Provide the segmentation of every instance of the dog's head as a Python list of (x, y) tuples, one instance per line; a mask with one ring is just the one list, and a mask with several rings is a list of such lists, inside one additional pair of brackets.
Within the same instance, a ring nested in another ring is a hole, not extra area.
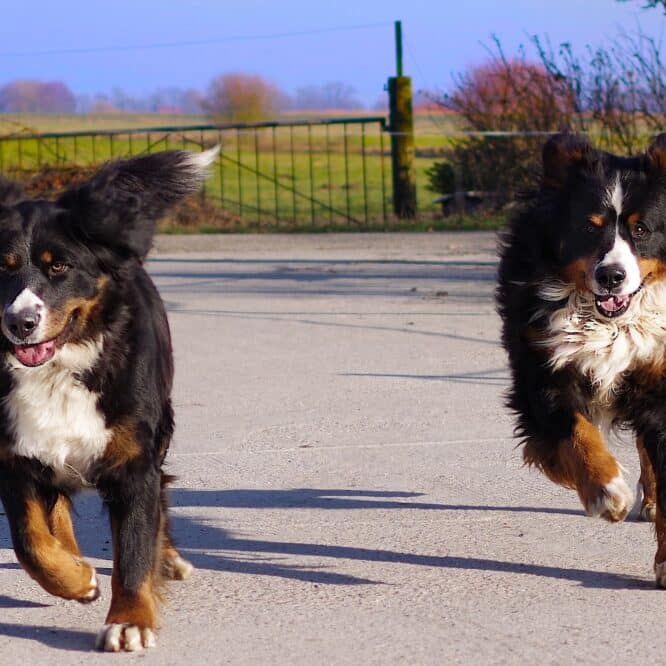
[(0, 195), (7, 193), (0, 201), (0, 294), (1, 332), (17, 361), (26, 366), (38, 366), (50, 361), (66, 342), (85, 340), (88, 321), (97, 308), (110, 281), (123, 274), (129, 265), (142, 262), (150, 249), (157, 220), (175, 203), (201, 186), (208, 167), (217, 156), (217, 148), (201, 153), (170, 151), (109, 163), (88, 181), (67, 190), (57, 201), (23, 200), (14, 187), (0, 188)]
[(575, 135), (562, 134), (549, 139), (543, 150), (543, 191), (548, 199), (551, 216), (547, 241), (550, 245), (560, 279), (592, 294), (598, 316), (609, 319), (619, 317), (630, 309), (633, 297), (648, 283), (666, 276), (666, 133), (657, 137), (645, 154), (635, 158), (623, 158), (597, 150), (584, 138)]

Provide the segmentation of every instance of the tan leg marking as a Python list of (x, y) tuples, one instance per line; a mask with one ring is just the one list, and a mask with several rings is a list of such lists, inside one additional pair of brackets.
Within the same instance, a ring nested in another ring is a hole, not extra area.
[(114, 573), (112, 577), (112, 597), (111, 606), (104, 625), (97, 636), (97, 648), (103, 651), (111, 652), (128, 651), (137, 651), (155, 646), (156, 640), (154, 631), (157, 624), (157, 596), (153, 588), (151, 577), (143, 583), (136, 593), (132, 594), (122, 590)]
[[(31, 577), (35, 579), (47, 592), (63, 598), (78, 600), (84, 602), (92, 601), (99, 596), (98, 588), (94, 570), (91, 565), (63, 545), (51, 531), (50, 521), (45, 508), (41, 502), (31, 499), (26, 502), (26, 540), (28, 544), (28, 554), (20, 559), (22, 564)], [(58, 527), (62, 530), (62, 514), (58, 511)]]
[(48, 516), (48, 522), (50, 531), (69, 552), (74, 555), (80, 557), (81, 553), (75, 534), (71, 516), (71, 500), (60, 494), (55, 504)]
[(580, 414), (576, 414), (572, 438), (560, 443), (554, 455), (548, 460), (539, 459), (534, 452), (539, 449), (527, 443), (524, 452), (525, 463), (536, 465), (553, 481), (565, 487), (576, 490), (587, 513), (592, 516), (599, 516), (611, 522), (619, 521), (625, 518), (633, 502), (633, 494), (623, 479), (620, 465), (607, 448), (598, 428)]
[(179, 554), (173, 545), (168, 535), (165, 535), (165, 543), (162, 553), (162, 570), (164, 578), (171, 580), (187, 580), (191, 575), (194, 569), (193, 565)]

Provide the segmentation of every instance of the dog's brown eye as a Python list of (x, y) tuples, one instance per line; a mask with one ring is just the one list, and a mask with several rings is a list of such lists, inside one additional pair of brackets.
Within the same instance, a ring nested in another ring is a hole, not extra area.
[(648, 232), (647, 227), (643, 224), (638, 222), (631, 226), (631, 234), (634, 239), (640, 239), (646, 236)]
[(67, 264), (60, 262), (53, 262), (49, 267), (49, 273), (53, 275), (61, 274), (67, 271), (69, 267)]
[(17, 263), (16, 257), (9, 255), (11, 256), (0, 257), (0, 272), (10, 272), (16, 270), (18, 261)]

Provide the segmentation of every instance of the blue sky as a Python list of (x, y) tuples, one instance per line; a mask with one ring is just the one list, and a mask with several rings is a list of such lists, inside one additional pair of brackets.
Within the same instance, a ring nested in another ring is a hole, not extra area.
[[(226, 71), (243, 71), (261, 74), (291, 93), (299, 86), (337, 80), (353, 85), (368, 105), (380, 97), (385, 79), (394, 72), (393, 20), (402, 19), (405, 38), (405, 73), (413, 76), (415, 88), (444, 88), (451, 82), (451, 74), (485, 59), (484, 46), (495, 32), (510, 53), (529, 34), (549, 35), (553, 43), (569, 41), (582, 49), (585, 44), (599, 44), (615, 35), (619, 28), (633, 32), (639, 24), (645, 32), (660, 40), (665, 27), (660, 10), (641, 10), (641, 2), (618, 3), (614, 0), (561, 0), (557, 2), (528, 0), (412, 0), (408, 3), (389, 0), (339, 0), (334, 3), (293, 0), (270, 2), (255, 0), (191, 0), (185, 3), (166, 0), (114, 0), (113, 4), (78, 0), (38, 1), (24, 0), (20, 3), (4, 3), (0, 28), (0, 83), (16, 78), (61, 79), (77, 93), (108, 91), (115, 85), (135, 94), (166, 86), (205, 88), (212, 77)], [(294, 32), (377, 23), (385, 24), (363, 29), (270, 39), (230, 41), (211, 45), (162, 49), (41, 55), (35, 52), (91, 47), (124, 46)]]

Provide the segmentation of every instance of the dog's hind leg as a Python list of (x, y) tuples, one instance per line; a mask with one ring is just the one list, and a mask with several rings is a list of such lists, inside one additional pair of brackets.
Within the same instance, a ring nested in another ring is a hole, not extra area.
[(644, 444), (642, 436), (638, 436), (636, 440), (636, 444), (639, 456), (640, 466), (640, 477), (639, 482), (643, 495), (641, 503), (640, 518), (647, 522), (655, 522), (656, 516), (656, 506), (657, 498), (655, 473), (649, 456)]
[(161, 556), (162, 574), (165, 579), (170, 580), (185, 580), (189, 578), (194, 568), (192, 564), (180, 555), (174, 546), (170, 531), (168, 515), (169, 502), (168, 504), (167, 485), (174, 480), (174, 478), (162, 472), (161, 483), (160, 503), (161, 505)]
[(655, 523), (655, 532), (657, 540), (657, 549), (654, 561), (655, 578), (657, 587), (666, 589), (666, 438), (660, 431), (652, 430), (645, 430), (640, 438), (645, 452), (653, 471), (656, 482), (655, 487), (656, 508)]
[(553, 481), (559, 484), (576, 490), (588, 515), (601, 517), (611, 522), (615, 522), (625, 519), (633, 503), (633, 494), (622, 476), (622, 467), (607, 448), (599, 429), (580, 413), (576, 413), (573, 418), (572, 425), (569, 436), (558, 441), (546, 442), (527, 436), (523, 455), (526, 463), (537, 467)]

